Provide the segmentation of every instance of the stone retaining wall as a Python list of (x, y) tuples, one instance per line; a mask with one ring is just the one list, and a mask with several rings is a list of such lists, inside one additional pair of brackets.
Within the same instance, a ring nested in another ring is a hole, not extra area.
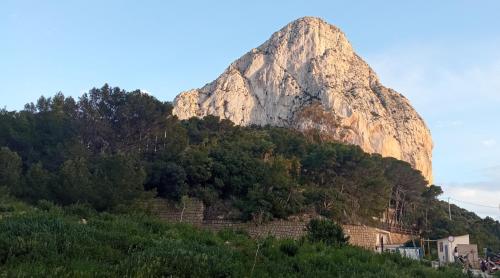
[(290, 238), (297, 239), (306, 234), (305, 229), (307, 223), (282, 220), (277, 220), (257, 225), (257, 224), (249, 222), (239, 222), (224, 220), (205, 220), (202, 225), (203, 227), (213, 231), (217, 231), (225, 229), (242, 230), (246, 231), (251, 237), (260, 237), (273, 236), (277, 238)]
[(205, 207), (202, 201), (196, 199), (188, 198), (189, 199), (184, 199), (179, 203), (175, 203), (162, 199), (156, 199), (146, 204), (147, 208), (160, 217), (160, 219), (164, 220), (168, 222), (183, 222), (191, 224), (197, 226), (201, 226), (204, 218), (203, 215)]
[[(162, 219), (168, 222), (182, 222), (187, 223), (214, 231), (218, 231), (226, 229), (239, 230), (245, 231), (252, 237), (260, 237), (273, 236), (277, 238), (290, 238), (297, 239), (305, 235), (307, 222), (303, 221), (277, 220), (258, 225), (254, 223), (228, 220), (214, 219), (204, 219), (204, 213), (205, 207), (201, 201), (194, 199), (185, 199), (179, 204), (174, 204), (165, 200), (160, 199), (156, 199), (147, 206)], [(343, 225), (344, 233), (350, 237), (349, 242), (353, 245), (363, 247), (369, 249), (375, 249), (379, 242), (380, 237), (384, 237), (384, 244), (402, 244), (412, 239), (412, 235), (390, 232), (373, 227), (358, 225)]]

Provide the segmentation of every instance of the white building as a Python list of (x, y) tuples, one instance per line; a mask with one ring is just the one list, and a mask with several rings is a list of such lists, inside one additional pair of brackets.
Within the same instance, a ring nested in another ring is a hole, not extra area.
[(469, 235), (467, 234), (468, 235), (456, 236), (449, 236), (449, 237), (437, 240), (438, 255), (440, 263), (450, 263), (454, 262), (454, 251), (457, 246), (458, 245), (465, 244), (469, 244)]

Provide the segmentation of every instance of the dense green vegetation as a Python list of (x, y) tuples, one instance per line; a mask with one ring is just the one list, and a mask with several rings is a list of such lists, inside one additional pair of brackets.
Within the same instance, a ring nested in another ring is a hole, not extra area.
[(32, 203), (42, 199), (65, 205), (76, 203), (88, 203), (99, 211), (111, 210), (144, 196), (144, 189), (153, 190), (162, 198), (179, 199), (185, 195), (201, 198), (207, 205), (230, 213), (233, 218), (263, 221), (273, 218), (282, 218), (308, 208), (314, 208), (321, 214), (344, 221), (355, 222), (368, 221), (374, 216), (380, 216), (391, 201), (391, 196), (398, 194), (398, 214), (402, 216), (415, 208), (416, 201), (425, 189), (425, 179), (405, 162), (364, 153), (359, 147), (333, 143), (318, 142), (313, 135), (308, 138), (296, 132), (280, 128), (238, 127), (229, 122), (210, 117), (181, 122), (171, 115), (172, 107), (138, 91), (129, 93), (106, 85), (100, 89), (94, 89), (76, 101), (58, 94), (51, 98), (40, 98), (36, 104), (29, 104), (20, 112), (1, 111), (0, 116), (0, 163), (6, 167), (1, 183), (9, 188), (12, 195)]
[[(392, 254), (376, 255), (368, 251), (349, 246), (340, 248), (326, 244), (321, 240), (313, 242), (305, 239), (299, 241), (268, 239), (253, 240), (241, 233), (226, 231), (215, 234), (185, 225), (172, 225), (154, 219), (144, 214), (122, 214), (98, 213), (85, 205), (72, 205), (61, 208), (45, 201), (35, 208), (3, 200), (5, 212), (0, 212), (0, 259), (0, 277), (7, 277), (463, 277), (459, 268), (444, 268), (436, 270), (417, 262)], [(86, 218), (86, 225), (81, 221)]]
[(330, 220), (326, 219), (313, 219), (306, 225), (307, 235), (307, 239), (311, 242), (321, 242), (329, 246), (343, 247), (348, 245), (349, 237), (345, 235), (341, 226)]
[(452, 204), (451, 208), (452, 220), (449, 220), (447, 212), (448, 207), (448, 203), (443, 201), (435, 201), (429, 209), (429, 232), (423, 234), (430, 238), (444, 238), (451, 234), (456, 235), (470, 234), (471, 239), (471, 243), (478, 243), (478, 251), (482, 253), (482, 247), (488, 247), (494, 250), (500, 250), (500, 226), (499, 222), (489, 217), (482, 219), (472, 212), (466, 210)]
[(118, 212), (126, 210), (136, 201), (157, 196), (179, 201), (185, 195), (202, 199), (212, 212), (231, 218), (261, 222), (276, 218), (284, 218), (301, 211), (313, 211), (340, 222), (359, 223), (379, 223), (372, 218), (379, 217), (390, 207), (395, 211), (392, 222), (412, 227), (431, 239), (452, 233), (456, 234), (469, 233), (480, 246), (500, 250), (500, 222), (481, 218), (454, 207), (452, 211), (458, 215), (452, 222), (447, 221), (446, 210), (436, 198), (441, 192), (438, 186), (427, 187), (424, 178), (406, 162), (365, 153), (359, 147), (332, 142), (323, 142), (312, 132), (305, 135), (288, 129), (271, 127), (238, 127), (227, 121), (212, 117), (179, 121), (171, 113), (173, 105), (137, 91), (128, 92), (106, 85), (99, 89), (95, 88), (76, 100), (60, 93), (50, 98), (41, 97), (36, 104), (30, 103), (21, 111), (0, 110), (0, 186), (19, 199), (35, 205), (39, 200), (48, 200), (59, 205), (86, 204), (98, 211)]

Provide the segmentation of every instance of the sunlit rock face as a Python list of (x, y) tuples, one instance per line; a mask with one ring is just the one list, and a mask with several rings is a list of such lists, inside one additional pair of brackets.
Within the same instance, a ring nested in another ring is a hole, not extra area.
[(272, 35), (270, 39), (257, 48), (253, 49), (234, 62), (214, 81), (201, 88), (180, 93), (175, 99), (173, 113), (180, 119), (213, 115), (230, 120), (239, 125), (253, 124), (292, 127), (305, 132), (316, 130), (325, 140), (334, 140), (358, 145), (368, 152), (397, 158), (408, 162), (432, 183), (432, 168), (431, 159), (433, 146), (430, 132), (424, 122), (405, 97), (393, 90), (383, 86), (374, 72), (353, 50), (345, 35), (337, 28), (318, 18), (306, 17), (292, 22)]

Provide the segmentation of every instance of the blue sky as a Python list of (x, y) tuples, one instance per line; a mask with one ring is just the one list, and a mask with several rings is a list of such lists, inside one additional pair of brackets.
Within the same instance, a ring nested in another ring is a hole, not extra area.
[(41, 95), (52, 95), (59, 90), (67, 95), (78, 96), (92, 87), (108, 83), (128, 90), (143, 89), (162, 100), (171, 100), (181, 91), (202, 86), (214, 79), (233, 61), (252, 48), (262, 43), (273, 33), (292, 20), (304, 16), (318, 16), (339, 27), (345, 32), (356, 50), (375, 70), (385, 85), (395, 89), (409, 98), (430, 127), (434, 141), (434, 181), (445, 189), (443, 197), (490, 206), (494, 208), (471, 205), (458, 201), (454, 202), (483, 216), (489, 215), (500, 220), (500, 50), (500, 1), (392, 1), (136, 1), (42, 1), (2, 0), (0, 6), (0, 105), (9, 109), (21, 109), (25, 102), (34, 101)]

